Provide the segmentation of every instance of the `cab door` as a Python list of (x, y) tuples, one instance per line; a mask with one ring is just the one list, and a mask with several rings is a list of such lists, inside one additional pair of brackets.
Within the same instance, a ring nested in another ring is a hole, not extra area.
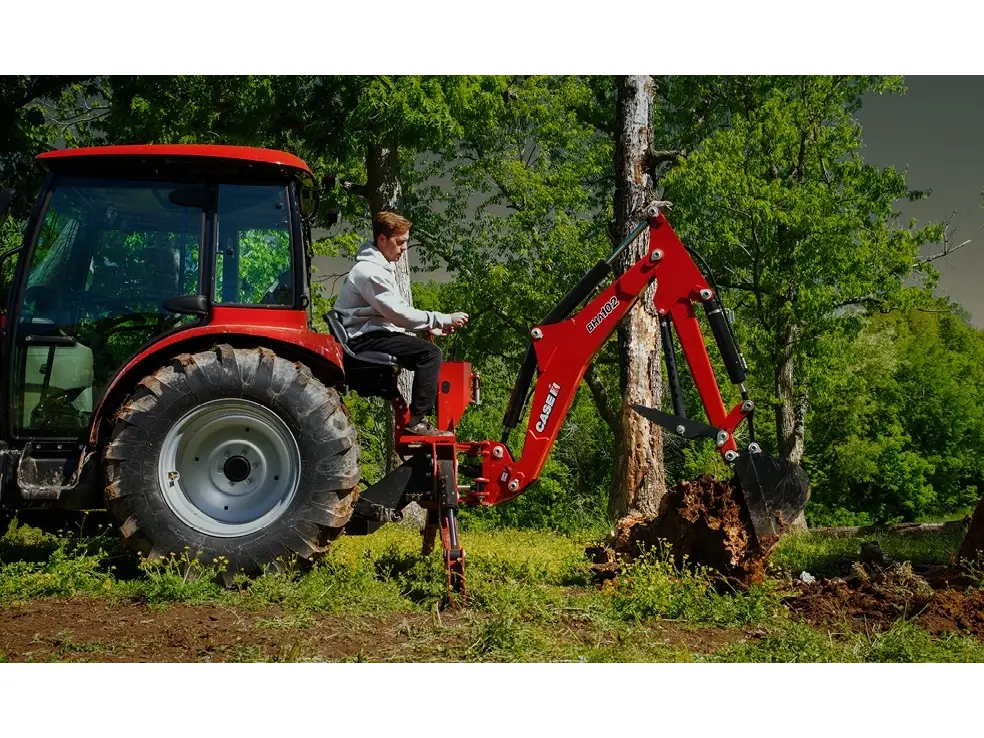
[(23, 439), (77, 439), (86, 435), (94, 405), (128, 359), (161, 334), (198, 322), (194, 316), (175, 315), (164, 307), (165, 299), (200, 292), (199, 266), (206, 210), (185, 204), (171, 195), (187, 185), (171, 183), (89, 179), (66, 177), (55, 180), (20, 281), (22, 288), (16, 310), (10, 379), (13, 436)]

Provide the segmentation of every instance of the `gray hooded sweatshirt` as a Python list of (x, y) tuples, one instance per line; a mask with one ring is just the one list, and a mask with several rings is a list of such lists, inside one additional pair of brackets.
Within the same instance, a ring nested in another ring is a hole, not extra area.
[(405, 333), (449, 328), (453, 320), (450, 314), (413, 308), (400, 294), (395, 279), (395, 264), (388, 261), (370, 240), (362, 245), (356, 257), (356, 264), (345, 279), (335, 304), (335, 309), (339, 314), (350, 339), (372, 331), (384, 330)]

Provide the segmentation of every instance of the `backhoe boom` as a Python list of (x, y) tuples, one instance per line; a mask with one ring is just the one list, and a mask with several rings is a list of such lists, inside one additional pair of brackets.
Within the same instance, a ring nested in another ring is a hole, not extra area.
[[(660, 316), (667, 316), (676, 327), (680, 344), (701, 398), (710, 426), (689, 422), (691, 427), (711, 428), (719, 451), (728, 462), (738, 458), (733, 433), (738, 424), (753, 412), (753, 406), (747, 399), (729, 412), (725, 408), (704, 343), (694, 308), (694, 303), (711, 304), (720, 311), (716, 295), (663, 215), (653, 208), (648, 223), (641, 223), (624, 243), (634, 240), (649, 224), (649, 251), (571, 318), (555, 320), (568, 298), (540, 324), (530, 329), (537, 376), (522, 454), (515, 460), (504, 440), (468, 444), (470, 453), (482, 456), (482, 489), (473, 493), (478, 504), (493, 505), (512, 499), (539, 477), (572, 403), (578, 387), (592, 361), (651, 282), (659, 279), (653, 303)], [(505, 422), (517, 416), (517, 397), (526, 390), (522, 371)], [(591, 290), (583, 288), (588, 277), (604, 278), (599, 264), (567, 297)], [(731, 344), (722, 353), (739, 356)], [(676, 417), (658, 412), (668, 420)], [(669, 426), (677, 431), (679, 424)]]

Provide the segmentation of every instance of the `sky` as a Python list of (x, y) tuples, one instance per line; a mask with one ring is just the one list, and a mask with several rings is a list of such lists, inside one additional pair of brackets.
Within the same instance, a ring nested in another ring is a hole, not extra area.
[[(970, 244), (934, 264), (941, 274), (936, 294), (948, 296), (972, 313), (974, 325), (984, 329), (984, 227), (984, 210), (981, 192), (984, 187), (984, 76), (906, 76), (906, 95), (870, 95), (857, 115), (863, 130), (863, 156), (866, 162), (881, 167), (908, 168), (907, 182), (912, 189), (931, 190), (931, 195), (924, 201), (897, 203), (903, 222), (915, 217), (920, 223), (943, 220), (952, 216), (953, 240), (957, 244), (971, 238)], [(315, 257), (315, 265), (322, 274), (343, 275), (352, 264), (351, 260)], [(340, 278), (327, 285), (329, 294), (334, 294), (342, 282)], [(436, 276), (414, 273), (413, 280)], [(411, 265), (417, 264), (411, 248)], [(930, 247), (938, 254), (940, 246)]]
[(864, 148), (862, 155), (867, 163), (883, 167), (908, 168), (907, 182), (911, 189), (931, 189), (931, 195), (924, 201), (898, 203), (904, 218), (915, 217), (922, 223), (943, 220), (953, 215), (954, 244), (970, 239), (971, 243), (949, 256), (934, 263), (941, 274), (937, 293), (948, 296), (972, 313), (974, 325), (984, 329), (984, 289), (980, 281), (984, 274), (984, 213), (981, 192), (984, 187), (984, 76), (905, 76), (906, 95), (870, 95), (858, 115), (863, 129)]

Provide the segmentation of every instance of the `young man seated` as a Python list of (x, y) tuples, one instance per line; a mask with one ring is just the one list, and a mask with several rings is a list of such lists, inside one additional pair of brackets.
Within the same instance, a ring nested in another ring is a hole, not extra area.
[(356, 257), (356, 263), (342, 285), (335, 307), (349, 336), (349, 347), (355, 352), (372, 350), (391, 354), (403, 368), (415, 371), (409, 408), (411, 418), (404, 432), (415, 435), (448, 436), (453, 434), (436, 428), (425, 418), (435, 407), (442, 354), (438, 346), (413, 334), (420, 331), (438, 330), (448, 332), (467, 323), (468, 315), (460, 311), (451, 314), (415, 309), (400, 295), (395, 278), (395, 265), (407, 249), (411, 225), (410, 221), (394, 213), (382, 211), (375, 216), (373, 223), (373, 240), (362, 245)]

